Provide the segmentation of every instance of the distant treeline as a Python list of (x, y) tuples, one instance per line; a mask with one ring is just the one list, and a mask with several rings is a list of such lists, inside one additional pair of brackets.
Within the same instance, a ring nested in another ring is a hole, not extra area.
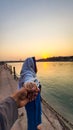
[(73, 60), (73, 56), (59, 56), (57, 57), (51, 57), (44, 59), (40, 59), (36, 61), (41, 62), (46, 62), (50, 61), (48, 62), (53, 61), (51, 62), (60, 61), (65, 61), (63, 62), (68, 61), (72, 62)]
[(25, 62), (21, 60), (10, 60), (8, 61), (0, 61), (0, 65), (2, 65), (6, 63), (14, 63)]
[[(38, 62), (54, 62), (58, 61), (59, 62), (69, 62), (67, 61), (72, 62), (73, 62), (73, 56), (60, 56), (56, 57), (49, 57), (45, 59), (44, 58), (42, 59), (35, 60)], [(13, 63), (18, 62), (16, 63), (20, 62), (24, 62), (24, 60), (11, 60), (9, 61), (0, 61), (0, 66), (2, 64), (9, 63)]]

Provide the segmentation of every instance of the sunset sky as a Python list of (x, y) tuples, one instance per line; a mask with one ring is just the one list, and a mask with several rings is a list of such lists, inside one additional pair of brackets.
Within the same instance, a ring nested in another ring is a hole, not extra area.
[(27, 57), (34, 56), (38, 59), (39, 58), (44, 58), (52, 56), (64, 56), (73, 55), (73, 0), (0, 0), (0, 60), (15, 60), (24, 59)]

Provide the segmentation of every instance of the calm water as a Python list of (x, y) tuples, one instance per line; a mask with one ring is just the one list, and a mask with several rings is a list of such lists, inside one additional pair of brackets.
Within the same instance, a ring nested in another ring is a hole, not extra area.
[[(47, 102), (57, 111), (72, 123), (73, 123), (73, 62), (40, 62), (38, 63), (37, 64), (38, 71), (37, 75), (42, 85), (42, 95)], [(14, 63), (11, 65), (16, 67), (16, 71), (19, 75), (21, 69), (22, 63)]]

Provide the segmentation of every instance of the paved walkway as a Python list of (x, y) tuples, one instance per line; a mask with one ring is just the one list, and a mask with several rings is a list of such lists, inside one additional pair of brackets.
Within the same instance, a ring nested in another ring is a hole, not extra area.
[[(8, 70), (6, 70), (3, 68), (1, 68), (0, 75), (0, 101), (5, 98), (9, 96), (11, 93), (12, 95), (12, 91), (13, 92), (17, 89), (17, 85), (18, 85), (17, 81), (14, 80), (13, 77)], [(25, 108), (21, 108), (20, 110), (19, 108), (19, 115), (23, 112), (24, 112), (24, 116), (19, 116), (18, 120), (16, 121), (12, 129), (13, 130), (27, 130), (27, 120), (26, 113), (24, 109)], [(43, 123), (43, 130), (54, 130), (50, 123), (49, 123), (46, 118), (42, 113)]]
[[(9, 71), (4, 69), (4, 68), (0, 66), (0, 101), (5, 98), (7, 97), (14, 92), (15, 92), (16, 88), (17, 90), (18, 81), (14, 80), (13, 76), (11, 75)], [(42, 130), (66, 130), (68, 129), (63, 129), (63, 128), (60, 123), (59, 121), (54, 114), (55, 113), (53, 113), (44, 106), (42, 105), (43, 112), (42, 116), (43, 128)], [(26, 110), (25, 112), (24, 108), (20, 108), (19, 111), (19, 115), (17, 120), (13, 126), (11, 130), (27, 130), (27, 123)], [(23, 111), (24, 115), (22, 116), (20, 116)], [(46, 112), (49, 118), (47, 118), (45, 112)]]

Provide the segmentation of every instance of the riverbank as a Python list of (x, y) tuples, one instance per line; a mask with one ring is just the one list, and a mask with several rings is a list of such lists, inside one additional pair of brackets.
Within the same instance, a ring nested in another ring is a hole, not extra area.
[[(42, 112), (43, 110), (42, 118), (43, 126), (43, 130), (72, 130), (72, 126), (70, 126), (70, 124), (66, 122), (61, 118), (60, 117), (58, 113), (54, 111), (54, 109), (49, 106), (43, 99), (42, 101)], [(0, 78), (1, 76), (0, 81), (0, 100), (1, 100), (8, 96), (17, 89), (18, 81), (19, 80), (14, 80), (14, 78), (12, 74), (10, 73), (9, 69), (4, 69), (4, 68), (3, 64), (1, 67), (0, 65)], [(20, 110), (19, 108), (19, 115), (21, 115), (22, 112), (25, 114), (22, 116), (19, 116), (18, 120), (16, 121), (12, 129), (13, 130), (18, 130), (22, 129), (23, 130), (27, 130), (27, 120), (26, 113), (24, 109), (25, 108), (21, 108)]]

